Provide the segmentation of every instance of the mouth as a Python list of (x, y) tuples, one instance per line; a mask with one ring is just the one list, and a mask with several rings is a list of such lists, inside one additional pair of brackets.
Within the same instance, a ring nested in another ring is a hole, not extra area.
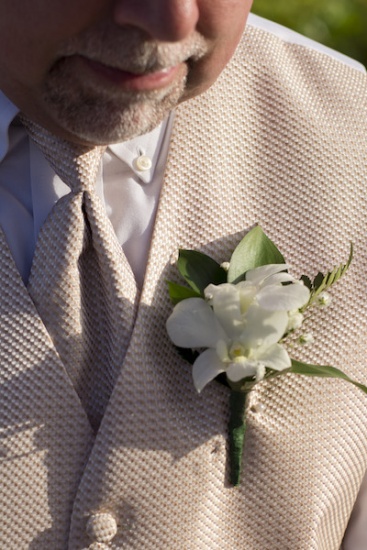
[(171, 85), (176, 79), (180, 73), (185, 73), (187, 69), (185, 61), (174, 66), (140, 73), (120, 69), (106, 65), (100, 62), (81, 55), (74, 55), (68, 59), (73, 59), (78, 66), (85, 72), (90, 74), (90, 75), (122, 89), (125, 91), (138, 92), (145, 92), (163, 89)]

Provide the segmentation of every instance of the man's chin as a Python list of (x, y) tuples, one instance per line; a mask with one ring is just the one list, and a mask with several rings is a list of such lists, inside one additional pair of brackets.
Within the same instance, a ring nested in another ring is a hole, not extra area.
[[(158, 126), (179, 103), (185, 92), (186, 76), (176, 81), (170, 88), (144, 93), (124, 93), (102, 88), (84, 87), (79, 83), (72, 84), (68, 78), (62, 80), (58, 78), (50, 79), (43, 95), (43, 103), (48, 116), (62, 132), (64, 138), (86, 144), (101, 145), (125, 141), (146, 133)], [(68, 87), (64, 84), (68, 79)]]
[(152, 130), (161, 123), (164, 118), (163, 118), (146, 125), (133, 125), (130, 123), (122, 122), (121, 125), (111, 125), (105, 126), (104, 124), (96, 125), (92, 128), (68, 127), (63, 129), (63, 136), (66, 140), (84, 145), (93, 146), (100, 146), (127, 141), (139, 136), (147, 133)]
[(129, 140), (137, 136), (142, 135), (152, 130), (162, 122), (176, 105), (178, 101), (170, 102), (153, 106), (148, 103), (137, 104), (123, 109), (114, 109), (103, 101), (97, 105), (80, 105), (76, 107), (67, 108), (53, 105), (49, 105), (48, 114), (53, 123), (52, 131), (67, 140), (88, 145), (106, 145)]

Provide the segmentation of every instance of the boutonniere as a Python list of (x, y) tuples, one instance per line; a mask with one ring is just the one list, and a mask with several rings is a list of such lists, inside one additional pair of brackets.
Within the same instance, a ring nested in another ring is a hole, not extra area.
[[(289, 355), (288, 341), (307, 343), (313, 338), (301, 332), (305, 311), (317, 305), (324, 307), (330, 302), (329, 288), (346, 273), (352, 260), (353, 250), (352, 245), (346, 264), (338, 266), (325, 275), (320, 273), (312, 280), (306, 275), (297, 280), (289, 271), (289, 266), (276, 246), (265, 234), (258, 225), (248, 233), (235, 249), (229, 262), (220, 265), (211, 258), (197, 251), (181, 250), (177, 265), (180, 273), (190, 287), (169, 282), (169, 294), (175, 306), (167, 322), (167, 331), (172, 341), (193, 365), (193, 381), (197, 391), (201, 392), (206, 385), (217, 377), (223, 377), (230, 390), (229, 450), (231, 485), (239, 485), (246, 427), (245, 410), (247, 396), (256, 384), (263, 380), (290, 373), (301, 375), (340, 378), (350, 382), (367, 393), (366, 386), (352, 380), (340, 370), (330, 366), (310, 365), (292, 359)], [(183, 348), (189, 348), (192, 352), (186, 353)]]

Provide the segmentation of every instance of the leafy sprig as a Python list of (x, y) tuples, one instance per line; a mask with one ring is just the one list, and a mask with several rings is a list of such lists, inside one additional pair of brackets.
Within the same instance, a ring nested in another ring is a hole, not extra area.
[(308, 303), (303, 307), (301, 311), (304, 311), (318, 300), (321, 293), (325, 292), (331, 288), (331, 286), (341, 279), (347, 272), (352, 262), (354, 250), (353, 244), (351, 242), (349, 256), (347, 262), (336, 267), (325, 275), (323, 273), (319, 272), (312, 281), (309, 277), (305, 275), (301, 276), (301, 279), (305, 285), (310, 289), (310, 298)]

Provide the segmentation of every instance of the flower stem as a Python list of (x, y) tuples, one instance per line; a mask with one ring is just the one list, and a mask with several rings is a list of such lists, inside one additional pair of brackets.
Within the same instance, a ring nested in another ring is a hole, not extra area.
[(229, 431), (229, 450), (230, 472), (230, 483), (234, 486), (238, 486), (240, 482), (242, 460), (246, 428), (245, 409), (247, 392), (231, 390), (230, 397), (230, 408)]

